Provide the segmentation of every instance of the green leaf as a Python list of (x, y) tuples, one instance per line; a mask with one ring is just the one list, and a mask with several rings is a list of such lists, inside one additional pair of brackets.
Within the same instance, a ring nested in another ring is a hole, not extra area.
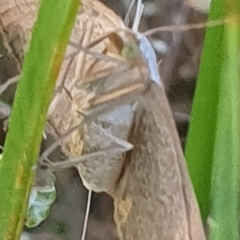
[(240, 171), (239, 167), (240, 155), (239, 149), (240, 143), (240, 107), (239, 97), (240, 89), (239, 62), (240, 40), (240, 0), (213, 0), (210, 15), (210, 19), (215, 19), (216, 16), (227, 19), (227, 23), (222, 27), (217, 27), (212, 29), (208, 29), (206, 34), (197, 87), (193, 105), (192, 118), (186, 146), (186, 155), (190, 174), (192, 178), (195, 190), (200, 207), (204, 222), (208, 218), (210, 225), (210, 240), (239, 239), (239, 193), (239, 180)]
[(210, 240), (239, 239), (239, 203), (240, 175), (240, 170), (239, 166), (240, 160), (240, 103), (239, 99), (240, 89), (239, 61), (240, 45), (240, 0), (232, 0), (227, 3), (227, 17), (229, 20), (224, 29), (224, 53), (222, 61), (221, 75), (219, 81), (220, 81), (218, 110), (217, 114), (216, 131), (213, 157), (214, 161), (212, 172), (211, 210), (210, 215), (211, 222), (214, 223), (210, 227)]
[[(223, 55), (223, 32), (224, 26), (217, 26), (212, 28), (208, 28), (205, 35), (204, 45), (201, 59), (199, 72), (192, 109), (190, 125), (187, 138), (185, 153), (190, 174), (199, 204), (201, 213), (203, 219), (206, 220), (210, 210), (211, 173), (212, 172), (213, 156), (213, 152), (215, 139), (218, 103), (219, 99), (219, 89), (221, 70)], [(210, 11), (209, 20), (223, 19), (225, 16), (225, 11), (224, 0), (212, 0), (211, 13)]]
[(55, 84), (71, 31), (79, 5), (79, 0), (73, 0), (69, 1), (61, 0), (42, 0), (38, 14), (38, 18), (34, 28), (29, 48), (25, 58), (22, 75), (16, 93), (14, 103), (9, 125), (9, 129), (5, 143), (2, 161), (0, 167), (0, 191), (1, 195), (0, 214), (0, 240), (10, 240), (19, 239), (22, 229), (32, 183), (35, 174), (33, 170), (37, 163), (42, 133), (46, 120), (47, 110), (53, 95)]

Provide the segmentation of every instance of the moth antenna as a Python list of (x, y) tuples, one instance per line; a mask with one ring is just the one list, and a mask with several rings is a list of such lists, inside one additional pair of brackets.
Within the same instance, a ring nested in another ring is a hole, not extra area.
[(81, 240), (85, 240), (86, 233), (87, 229), (87, 227), (89, 216), (91, 201), (92, 194), (92, 190), (89, 190), (88, 192), (88, 196), (86, 209), (84, 223), (83, 229), (82, 233)]
[(135, 1), (136, 0), (132, 0), (129, 6), (128, 10), (124, 19), (124, 22), (127, 27), (128, 27), (129, 23), (130, 14), (134, 5)]
[(191, 30), (196, 29), (208, 28), (218, 26), (220, 26), (226, 23), (228, 21), (225, 19), (217, 19), (219, 20), (214, 20), (202, 23), (190, 24), (177, 25), (165, 26), (158, 27), (150, 29), (143, 33), (146, 36), (150, 36), (154, 34), (154, 33), (163, 32), (182, 32)]
[(135, 18), (133, 24), (132, 29), (134, 32), (138, 32), (139, 26), (143, 11), (144, 7), (143, 3), (142, 5), (142, 0), (138, 0), (137, 4), (137, 8)]

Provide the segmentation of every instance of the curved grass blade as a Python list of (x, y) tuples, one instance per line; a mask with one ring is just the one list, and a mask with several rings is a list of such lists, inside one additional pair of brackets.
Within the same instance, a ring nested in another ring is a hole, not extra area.
[(240, 0), (227, 1), (226, 7), (227, 11), (227, 19), (229, 20), (224, 29), (224, 53), (222, 63), (219, 93), (219, 101), (217, 115), (216, 130), (213, 159), (214, 159), (212, 173), (211, 207), (210, 216), (210, 240), (239, 239), (239, 200), (240, 178), (240, 100), (239, 96), (240, 90), (240, 69), (239, 65), (240, 41)]
[[(218, 103), (219, 99), (219, 88), (221, 71), (223, 56), (223, 32), (224, 26), (218, 26), (207, 29), (205, 35), (204, 46), (201, 59), (199, 73), (193, 104), (191, 116), (191, 120), (187, 138), (185, 153), (189, 171), (193, 184), (203, 220), (205, 221), (209, 213), (210, 209), (211, 176), (213, 160), (213, 152), (215, 139)], [(225, 15), (225, 11), (224, 0), (212, 0), (211, 11), (210, 9), (209, 20), (224, 19)]]
[(188, 136), (186, 150), (186, 155), (190, 172), (204, 221), (208, 218), (210, 225), (210, 240), (239, 239), (239, 198), (239, 180), (240, 170), (239, 166), (240, 156), (239, 148), (240, 144), (240, 108), (239, 95), (240, 89), (239, 62), (240, 40), (240, 4), (239, 0), (216, 0), (212, 2), (210, 17), (211, 19), (216, 16), (227, 19), (226, 24), (222, 27), (215, 28), (207, 30), (202, 57), (199, 77), (193, 106), (192, 119)]
[(79, 5), (79, 0), (50, 0), (42, 0), (38, 14), (38, 18), (33, 31), (32, 38), (29, 49), (25, 58), (22, 75), (16, 93), (7, 136), (4, 147), (3, 158), (0, 164), (0, 191), (1, 195), (0, 214), (0, 239), (5, 240), (10, 240), (19, 239), (21, 233), (32, 181), (34, 177), (34, 167), (37, 163), (42, 133), (45, 124), (47, 111), (50, 102), (52, 98), (56, 80), (65, 51), (66, 47)]

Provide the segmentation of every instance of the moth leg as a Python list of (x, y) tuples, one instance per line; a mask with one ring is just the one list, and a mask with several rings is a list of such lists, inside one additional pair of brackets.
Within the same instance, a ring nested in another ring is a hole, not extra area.
[[(86, 60), (86, 53), (85, 53), (82, 51), (80, 51), (78, 56), (77, 59), (74, 78), (72, 81), (74, 83), (76, 82), (83, 77), (83, 72)], [(94, 25), (92, 21), (88, 21), (87, 24), (87, 30), (85, 35), (84, 33), (83, 40), (82, 39), (81, 44), (82, 46), (86, 46), (89, 42), (93, 33)]]
[(73, 158), (69, 158), (63, 161), (58, 162), (54, 162), (50, 159), (49, 158), (45, 159), (42, 163), (42, 165), (47, 166), (51, 169), (52, 172), (55, 172), (61, 169), (69, 168), (73, 167), (77, 167), (79, 164), (83, 164), (88, 161), (93, 161), (98, 158), (101, 157), (111, 156), (113, 157), (115, 153), (125, 152), (125, 149), (123, 152), (123, 149), (119, 147), (120, 148), (114, 148), (102, 151), (99, 151), (87, 154), (82, 155), (78, 157)]
[[(114, 110), (115, 108), (119, 108), (121, 106), (116, 102), (114, 103), (110, 101), (106, 104), (101, 105), (97, 107), (93, 108), (84, 109), (78, 110), (79, 115), (83, 116), (83, 117), (81, 122), (73, 126), (64, 133), (60, 135), (58, 135), (58, 137), (55, 142), (54, 142), (46, 149), (44, 151), (41, 155), (38, 160), (40, 164), (44, 164), (44, 162), (48, 157), (57, 147), (63, 141), (74, 132), (79, 130), (81, 128), (86, 124), (87, 125), (91, 124), (93, 121), (97, 120), (98, 116), (107, 112)], [(125, 101), (128, 102), (130, 101)]]
[(104, 151), (97, 151), (99, 152), (89, 153), (91, 154), (82, 155), (78, 157), (73, 158), (69, 158), (63, 161), (58, 162), (54, 162), (49, 159), (50, 158), (44, 159), (43, 164), (47, 166), (51, 169), (52, 172), (55, 172), (61, 169), (69, 168), (74, 167), (78, 166), (77, 165), (86, 161), (89, 161), (97, 157), (102, 157), (106, 156), (106, 152)]
[[(84, 47), (79, 45), (72, 42), (69, 42), (69, 45), (77, 49), (76, 50), (76, 51), (68, 55), (65, 59), (67, 59), (73, 57), (79, 53), (81, 51), (83, 51), (86, 55), (90, 55), (98, 59), (102, 60), (106, 62), (113, 62), (119, 65), (120, 66), (124, 64), (125, 62), (113, 57), (107, 56), (101, 53), (94, 52), (90, 50), (89, 49), (88, 47)], [(96, 45), (98, 43), (97, 41)]]
[[(84, 51), (80, 51), (83, 49), (79, 46), (85, 46), (89, 43), (91, 36), (93, 33), (93, 29), (94, 27), (93, 22), (89, 21), (87, 23), (86, 30), (87, 30), (85, 35), (84, 33), (78, 43), (75, 43), (70, 41), (64, 61), (66, 61), (66, 65), (65, 69), (61, 75), (60, 79), (58, 82), (60, 83), (58, 87), (57, 91), (60, 92), (67, 78), (68, 72), (71, 67), (73, 63), (74, 57), (76, 60), (76, 66), (74, 70), (74, 76), (71, 82), (75, 82), (80, 78), (82, 77), (85, 63), (86, 59), (86, 54)], [(77, 58), (76, 58), (77, 53), (78, 54)], [(77, 49), (81, 48), (80, 49), (80, 50)]]

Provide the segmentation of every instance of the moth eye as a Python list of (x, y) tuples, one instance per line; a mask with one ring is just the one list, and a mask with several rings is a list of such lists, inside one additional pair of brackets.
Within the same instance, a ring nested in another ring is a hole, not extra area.
[(138, 46), (136, 45), (138, 44), (131, 43), (127, 43), (129, 44), (125, 44), (121, 52), (121, 55), (125, 58), (131, 60), (129, 59), (133, 59), (137, 57), (141, 52)]

